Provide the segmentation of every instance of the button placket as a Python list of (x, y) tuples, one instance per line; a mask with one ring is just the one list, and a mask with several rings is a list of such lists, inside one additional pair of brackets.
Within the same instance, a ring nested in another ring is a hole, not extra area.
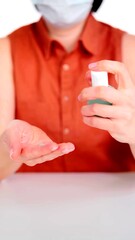
[(65, 62), (65, 63), (62, 64), (61, 69), (61, 99), (62, 117), (63, 135), (63, 141), (67, 141), (70, 140), (70, 132), (71, 132), (70, 128), (71, 120), (70, 121), (71, 115), (70, 110), (71, 108), (70, 104), (71, 104), (69, 100), (70, 100), (70, 94), (72, 85), (71, 80), (71, 75), (70, 77), (71, 72), (71, 68), (70, 64), (69, 64)]

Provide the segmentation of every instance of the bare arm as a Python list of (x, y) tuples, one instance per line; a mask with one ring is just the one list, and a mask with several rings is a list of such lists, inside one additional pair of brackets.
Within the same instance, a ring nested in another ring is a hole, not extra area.
[(37, 164), (42, 163), (46, 161), (50, 161), (58, 157), (68, 153), (74, 150), (74, 145), (71, 143), (62, 143), (58, 144), (52, 141), (47, 135), (47, 134), (40, 129), (25, 122), (20, 120), (15, 120), (15, 97), (13, 75), (13, 67), (11, 55), (10, 45), (9, 38), (0, 39), (0, 179), (3, 179), (15, 172), (23, 163), (29, 166), (33, 166)]
[[(122, 58), (123, 62), (125, 65), (127, 69), (128, 70), (133, 82), (134, 82), (135, 85), (135, 36), (129, 34), (125, 34), (123, 37), (122, 46)], [(134, 157), (135, 157), (135, 145), (130, 145), (131, 150)]]
[(14, 89), (13, 76), (13, 69), (11, 55), (10, 47), (10, 43), (8, 38), (3, 38), (5, 39), (0, 39), (0, 179), (1, 179), (9, 175), (15, 171), (20, 167), (20, 162), (19, 164), (15, 162), (14, 162), (10, 159), (9, 154), (4, 144), (3, 143), (1, 136), (4, 131), (9, 123), (10, 121), (14, 119), (15, 105)]

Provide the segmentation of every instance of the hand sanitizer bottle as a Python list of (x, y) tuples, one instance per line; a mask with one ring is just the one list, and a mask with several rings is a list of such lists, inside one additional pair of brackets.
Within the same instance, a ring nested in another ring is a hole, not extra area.
[[(93, 87), (100, 86), (108, 86), (106, 87), (110, 86), (108, 84), (108, 73), (104, 71), (96, 72), (98, 71), (91, 71), (92, 85)], [(112, 105), (113, 104), (109, 102), (102, 99), (92, 99), (94, 100), (89, 100), (88, 103), (89, 104), (97, 103), (100, 104)]]

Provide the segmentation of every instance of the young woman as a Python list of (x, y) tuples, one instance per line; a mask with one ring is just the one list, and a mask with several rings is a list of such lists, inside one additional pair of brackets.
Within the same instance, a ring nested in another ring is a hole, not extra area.
[[(2, 179), (16, 171), (31, 172), (50, 172), (77, 171), (81, 172), (88, 171), (135, 171), (135, 165), (135, 70), (134, 65), (135, 59), (135, 37), (94, 19), (92, 12), (97, 10), (102, 1), (84, 0), (56, 0), (34, 0), (35, 7), (42, 13), (42, 18), (39, 22), (21, 28), (11, 34), (6, 38), (0, 40), (0, 146), (0, 178)], [(109, 83), (115, 88), (105, 87), (92, 87), (88, 80), (85, 79), (87, 69), (98, 71), (105, 71), (109, 72)], [(97, 98), (102, 98), (112, 103), (112, 106), (98, 104), (88, 105), (86, 101)], [(102, 117), (95, 117), (98, 115)]]

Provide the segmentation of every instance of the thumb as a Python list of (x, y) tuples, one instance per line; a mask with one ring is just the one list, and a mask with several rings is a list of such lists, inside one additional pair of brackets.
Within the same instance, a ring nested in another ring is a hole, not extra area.
[(134, 85), (126, 68), (124, 64), (120, 62), (116, 61), (104, 60), (103, 60), (96, 62), (91, 64), (90, 63), (88, 67), (90, 70), (101, 71), (106, 71), (110, 73), (114, 74), (115, 78), (116, 81), (118, 85), (118, 89), (125, 89), (132, 88)]
[(31, 126), (31, 125), (26, 122), (19, 120), (13, 120), (8, 126), (6, 130), (4, 132), (1, 137), (1, 139), (4, 145), (5, 145), (11, 159), (16, 160), (18, 159), (21, 153), (24, 146), (25, 145), (29, 142), (29, 134)]

